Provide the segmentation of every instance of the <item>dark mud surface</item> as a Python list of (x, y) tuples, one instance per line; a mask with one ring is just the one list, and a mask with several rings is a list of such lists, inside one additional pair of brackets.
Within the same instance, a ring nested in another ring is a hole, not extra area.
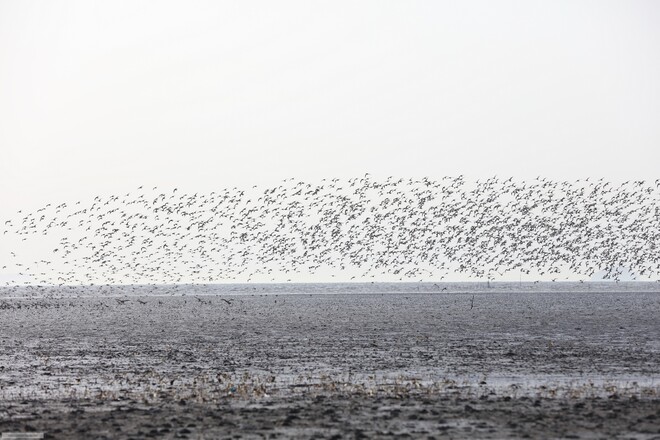
[(657, 400), (570, 399), (492, 398), (482, 399), (445, 398), (436, 396), (371, 397), (331, 393), (311, 396), (299, 395), (285, 399), (229, 399), (213, 404), (188, 403), (144, 405), (128, 401), (112, 404), (113, 408), (96, 408), (97, 402), (84, 401), (58, 402), (67, 409), (31, 402), (24, 402), (5, 409), (11, 415), (0, 426), (4, 432), (45, 432), (45, 438), (115, 439), (164, 438), (214, 439), (219, 438), (317, 438), (321, 439), (362, 438), (451, 438), (455, 439), (478, 438), (567, 438), (606, 439), (617, 438), (660, 439), (660, 411)]
[(660, 295), (656, 293), (497, 293), (315, 295), (145, 296), (0, 299), (0, 432), (45, 432), (49, 438), (312, 438), (365, 438), (393, 436), (424, 438), (660, 438)]

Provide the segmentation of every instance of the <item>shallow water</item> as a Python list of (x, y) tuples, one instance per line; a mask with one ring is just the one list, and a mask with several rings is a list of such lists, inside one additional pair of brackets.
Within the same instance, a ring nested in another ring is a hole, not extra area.
[(638, 286), (628, 291), (554, 291), (536, 292), (506, 290), (504, 286), (462, 285), (450, 292), (434, 285), (354, 285), (351, 293), (342, 293), (340, 285), (274, 285), (244, 294), (258, 286), (180, 287), (171, 295), (150, 287), (110, 289), (99, 295), (91, 295), (88, 289), (73, 290), (64, 298), (44, 288), (39, 297), (3, 298), (0, 303), (0, 378), (2, 398), (52, 398), (109, 393), (132, 394), (221, 393), (227, 390), (218, 381), (219, 374), (226, 383), (242, 383), (276, 392), (307, 386), (326, 386), (341, 383), (376, 389), (397, 386), (439, 389), (448, 385), (528, 394), (550, 389), (576, 390), (604, 394), (606, 388), (633, 393), (657, 393), (660, 381), (660, 292)]

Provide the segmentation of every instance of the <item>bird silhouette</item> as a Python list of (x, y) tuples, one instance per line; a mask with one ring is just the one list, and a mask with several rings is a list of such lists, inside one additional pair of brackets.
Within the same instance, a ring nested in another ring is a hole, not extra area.
[[(348, 179), (324, 179), (316, 183), (287, 179), (272, 187), (224, 188), (208, 193), (185, 193), (140, 187), (135, 191), (72, 202), (50, 203), (31, 212), (18, 211), (17, 217), (3, 221), (5, 232), (0, 239), (13, 241), (2, 270), (15, 269), (39, 286), (104, 285), (108, 290), (119, 284), (148, 285), (221, 282), (260, 279), (293, 281), (295, 274), (346, 274), (352, 279), (376, 279), (387, 276), (403, 280), (439, 280), (452, 273), (491, 280), (514, 273), (559, 280), (568, 273), (588, 278), (604, 268), (606, 278), (619, 279), (626, 270), (644, 278), (660, 274), (660, 182), (630, 181), (619, 184), (591, 177), (570, 182), (542, 178), (527, 180), (490, 178), (468, 182), (463, 176), (415, 179), (391, 176), (381, 181), (368, 174)], [(34, 248), (43, 249), (37, 256)]]

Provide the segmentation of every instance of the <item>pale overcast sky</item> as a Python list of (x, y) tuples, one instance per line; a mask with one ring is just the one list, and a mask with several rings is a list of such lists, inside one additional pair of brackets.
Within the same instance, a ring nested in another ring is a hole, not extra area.
[(274, 183), (284, 178), (350, 177), (364, 174), (439, 177), (446, 175), (575, 178), (583, 176), (654, 179), (660, 175), (660, 1), (382, 1), (48, 1), (0, 1), (0, 218), (12, 217), (18, 209), (74, 200), (88, 195), (121, 193), (141, 185), (178, 186), (191, 191), (209, 191), (225, 187)]

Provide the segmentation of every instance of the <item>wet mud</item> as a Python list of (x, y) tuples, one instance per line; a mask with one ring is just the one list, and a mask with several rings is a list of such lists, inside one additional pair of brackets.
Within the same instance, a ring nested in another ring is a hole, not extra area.
[(389, 437), (444, 438), (660, 438), (660, 295), (652, 292), (632, 293), (462, 293), (432, 294), (289, 295), (129, 296), (0, 299), (0, 432), (42, 432), (49, 438), (368, 438)]

